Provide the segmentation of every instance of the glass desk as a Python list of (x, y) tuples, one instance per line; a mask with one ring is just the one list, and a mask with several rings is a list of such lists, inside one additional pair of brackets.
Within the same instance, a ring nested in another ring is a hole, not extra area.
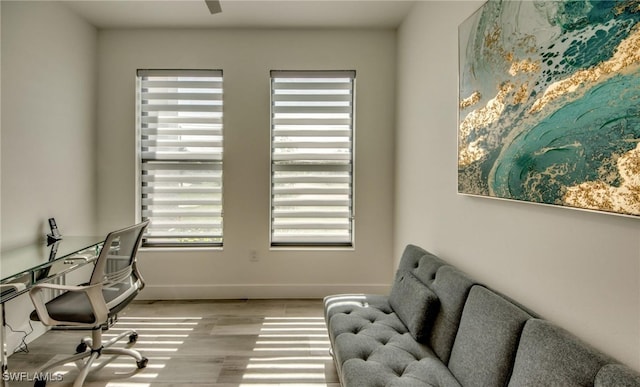
[(7, 352), (6, 352), (4, 315), (6, 302), (30, 290), (36, 283), (49, 281), (54, 278), (59, 277), (92, 261), (96, 258), (104, 241), (104, 235), (100, 236), (67, 236), (51, 245), (47, 246), (45, 241), (14, 249), (0, 252), (0, 319), (1, 323), (0, 334), (1, 355), (0, 360), (0, 372), (4, 373), (7, 368)]

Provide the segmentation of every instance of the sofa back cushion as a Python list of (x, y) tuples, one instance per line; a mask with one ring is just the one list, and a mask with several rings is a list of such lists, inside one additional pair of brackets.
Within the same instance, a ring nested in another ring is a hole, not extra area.
[(612, 361), (601, 353), (583, 343), (568, 332), (544, 320), (530, 319), (525, 324), (520, 341), (509, 386), (517, 387), (530, 386), (593, 386), (596, 375), (602, 366)]
[(440, 306), (433, 322), (433, 327), (429, 336), (428, 343), (444, 364), (448, 363), (460, 321), (464, 305), (470, 289), (474, 282), (462, 272), (451, 266), (445, 265), (438, 268), (429, 286), (430, 288), (438, 297)]
[(415, 340), (422, 342), (426, 342), (435, 317), (439, 308), (439, 301), (437, 295), (410, 272), (406, 272), (397, 279), (391, 291), (389, 298), (389, 303), (398, 317), (405, 325)]
[[(436, 256), (417, 246), (409, 244), (405, 248), (401, 257), (396, 274), (396, 280), (401, 276), (407, 272), (413, 271), (423, 265), (423, 272), (425, 268), (430, 267), (433, 272), (440, 266), (445, 264), (445, 262), (441, 260)], [(423, 279), (419, 277), (423, 283), (428, 283)]]
[(640, 373), (634, 371), (625, 365), (619, 364), (607, 364), (599, 370), (596, 376), (594, 387), (640, 387)]
[(438, 257), (415, 245), (407, 245), (401, 258), (393, 287), (410, 273), (429, 288), (437, 297), (439, 306), (434, 316), (428, 316), (432, 326), (425, 343), (429, 345), (443, 362), (447, 364), (458, 327), (464, 304), (470, 289), (474, 282), (462, 272), (447, 264)]
[(477, 285), (472, 287), (465, 305), (449, 363), (449, 368), (460, 383), (465, 386), (505, 386), (511, 373), (521, 333), (526, 321), (532, 317), (527, 312), (488, 289)]

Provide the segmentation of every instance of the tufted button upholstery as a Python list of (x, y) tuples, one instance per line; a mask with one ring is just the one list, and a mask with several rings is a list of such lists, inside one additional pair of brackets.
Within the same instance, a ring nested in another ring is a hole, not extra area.
[(372, 379), (372, 385), (376, 385), (373, 380), (386, 380), (391, 384), (396, 379), (406, 379), (401, 385), (407, 386), (418, 385), (416, 379), (404, 376), (410, 365), (426, 358), (437, 358), (433, 351), (426, 345), (418, 343), (413, 339), (405, 326), (391, 309), (386, 300), (374, 295), (343, 295), (325, 298), (325, 312), (329, 316), (328, 323), (331, 340), (335, 343), (334, 348), (334, 356), (339, 369), (346, 368), (355, 368), (354, 372), (370, 373), (380, 376)]
[[(338, 370), (344, 379), (343, 383), (347, 385), (391, 387), (449, 386), (454, 387), (460, 386), (447, 368), (428, 345), (417, 342), (389, 306), (386, 297), (381, 298), (375, 295), (342, 295), (325, 298), (325, 307), (330, 337), (333, 344), (334, 356)], [(425, 363), (432, 370), (425, 375)]]
[[(325, 317), (334, 358), (342, 387), (410, 387), (511, 386), (543, 386), (588, 385), (597, 387), (628, 386), (640, 386), (640, 375), (627, 367), (612, 362), (608, 357), (582, 344), (568, 333), (546, 321), (534, 318), (532, 314), (510, 300), (480, 285), (452, 266), (419, 248), (409, 245), (403, 255), (389, 296), (360, 294), (331, 296), (325, 298)], [(437, 298), (438, 304), (433, 317), (423, 335), (418, 338), (415, 327), (421, 324), (420, 316), (431, 317), (431, 303), (423, 287), (428, 288)]]
[[(441, 329), (435, 331), (435, 336), (422, 342), (416, 340), (409, 331), (406, 324), (394, 311), (389, 302), (389, 296), (365, 294), (345, 294), (326, 297), (324, 301), (325, 315), (335, 362), (344, 385), (373, 387), (378, 386), (460, 386), (440, 359), (441, 355), (431, 348), (441, 348), (440, 342), (448, 345), (452, 342), (455, 332), (450, 333)], [(403, 254), (394, 284), (404, 278), (413, 276), (425, 286), (433, 285), (437, 288), (447, 289), (438, 283), (437, 271), (447, 265), (438, 258), (415, 246), (409, 246)], [(463, 300), (455, 299), (445, 305), (444, 316), (447, 321), (461, 311)], [(443, 365), (435, 371), (442, 374), (432, 375), (427, 378), (419, 372), (418, 364), (432, 364)], [(454, 275), (453, 282), (459, 282), (458, 274), (445, 270), (445, 277)], [(462, 286), (469, 286), (463, 277)], [(436, 325), (443, 323), (439, 320), (435, 320)], [(434, 347), (433, 339), (437, 340)]]

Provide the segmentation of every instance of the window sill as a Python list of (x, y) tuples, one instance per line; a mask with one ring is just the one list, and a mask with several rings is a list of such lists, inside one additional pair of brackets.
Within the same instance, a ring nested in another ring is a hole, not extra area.
[(149, 252), (176, 252), (199, 251), (223, 251), (223, 246), (191, 246), (193, 247), (186, 246), (182, 247), (176, 246), (169, 246), (165, 247), (157, 246), (141, 246), (138, 251)]
[(355, 251), (355, 246), (351, 245), (352, 246), (322, 246), (320, 245), (316, 246), (308, 245), (310, 246), (298, 245), (293, 245), (289, 246), (270, 246), (269, 250), (272, 251)]

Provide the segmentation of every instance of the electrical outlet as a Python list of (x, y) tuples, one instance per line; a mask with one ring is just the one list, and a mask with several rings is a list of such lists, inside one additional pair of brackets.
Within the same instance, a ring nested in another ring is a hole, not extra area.
[(252, 262), (257, 262), (259, 261), (259, 257), (257, 251), (255, 250), (250, 250), (250, 256), (249, 260)]

